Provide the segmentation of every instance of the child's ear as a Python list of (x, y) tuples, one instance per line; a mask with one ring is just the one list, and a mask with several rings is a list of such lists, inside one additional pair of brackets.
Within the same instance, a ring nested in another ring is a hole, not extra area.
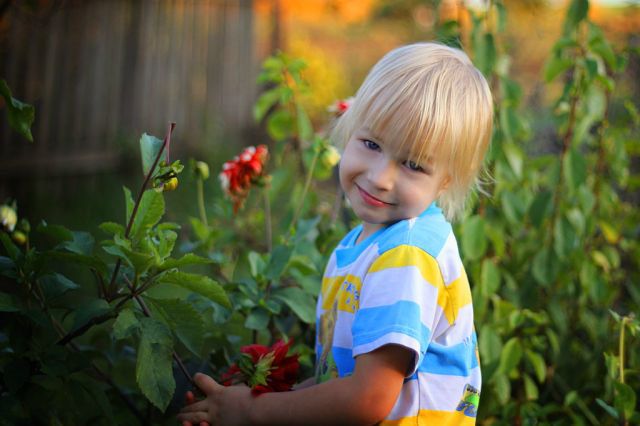
[(441, 186), (438, 192), (437, 196), (439, 196), (447, 189), (449, 185), (451, 180), (449, 176), (448, 176), (444, 178)]

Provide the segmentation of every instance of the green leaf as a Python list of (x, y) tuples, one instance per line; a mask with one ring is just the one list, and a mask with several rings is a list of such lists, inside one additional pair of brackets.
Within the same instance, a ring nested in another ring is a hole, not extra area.
[(131, 309), (126, 308), (121, 311), (118, 316), (113, 326), (113, 334), (116, 339), (123, 339), (128, 337), (141, 327), (140, 323)]
[(311, 123), (307, 114), (301, 104), (297, 104), (297, 113), (298, 131), (298, 135), (301, 141), (310, 141), (313, 135), (313, 131)]
[(478, 335), (478, 347), (483, 370), (483, 378), (489, 381), (496, 372), (499, 364), (503, 346), (499, 335), (493, 327), (484, 325)]
[(519, 131), (521, 126), (520, 121), (516, 112), (511, 106), (504, 105), (500, 112), (500, 125), (507, 140), (512, 141), (514, 140)]
[(565, 34), (575, 29), (580, 22), (584, 20), (587, 16), (589, 5), (588, 0), (572, 0), (567, 12), (564, 29)]
[(162, 309), (170, 325), (175, 334), (180, 340), (194, 355), (199, 356), (204, 342), (205, 331), (203, 318), (193, 306), (184, 300), (178, 299), (152, 299), (154, 305)]
[(10, 126), (19, 133), (31, 142), (33, 142), (33, 137), (31, 133), (31, 126), (33, 122), (35, 113), (34, 107), (30, 105), (13, 98), (10, 90), (5, 80), (1, 78), (0, 83), (0, 94), (4, 99), (7, 110), (7, 115)]
[(61, 260), (80, 265), (83, 265), (96, 270), (101, 276), (106, 276), (108, 273), (108, 268), (105, 262), (95, 256), (90, 256), (74, 253), (55, 251), (56, 250), (44, 252), (45, 257)]
[(493, 34), (489, 33), (485, 33), (475, 38), (476, 39), (476, 43), (474, 47), (475, 57), (475, 63), (478, 68), (485, 76), (489, 76), (495, 65), (497, 58), (497, 51), (495, 45)]
[(481, 284), (482, 294), (486, 296), (490, 296), (497, 292), (500, 287), (500, 279), (501, 281), (500, 273), (498, 268), (494, 262), (487, 258), (483, 260), (482, 264), (481, 275)]
[(228, 298), (223, 289), (218, 283), (205, 276), (177, 271), (173, 272), (170, 272), (160, 278), (159, 282), (175, 285), (184, 288), (208, 298), (213, 301), (225, 307), (230, 309), (231, 305)]
[(22, 253), (19, 248), (15, 245), (7, 233), (0, 231), (0, 241), (4, 247), (10, 259), (16, 264), (22, 264), (21, 260), (23, 257)]
[(58, 273), (41, 276), (38, 280), (44, 295), (47, 300), (55, 298), (60, 296), (71, 290), (79, 288), (80, 286), (63, 275)]
[(198, 256), (192, 253), (186, 253), (182, 258), (178, 259), (174, 259), (170, 258), (165, 260), (162, 264), (158, 265), (160, 270), (164, 270), (181, 267), (189, 265), (214, 263), (211, 260)]
[(175, 390), (175, 383), (172, 370), (173, 342), (170, 330), (164, 323), (148, 318), (141, 318), (141, 327), (142, 333), (137, 355), (136, 372), (136, 379), (142, 393), (157, 407), (164, 412), (172, 398)]
[(104, 299), (92, 299), (79, 306), (76, 310), (76, 314), (73, 325), (69, 333), (72, 333), (89, 322), (91, 320), (110, 311), (112, 309)]
[(104, 246), (103, 250), (108, 253), (113, 255), (125, 261), (130, 266), (133, 268), (138, 276), (143, 274), (155, 264), (155, 257), (152, 255), (135, 251), (122, 246), (114, 245)]
[(563, 214), (556, 222), (554, 228), (554, 238), (553, 243), (554, 251), (561, 259), (565, 259), (576, 247), (576, 235), (572, 226), (565, 216)]
[(91, 255), (93, 247), (95, 241), (93, 236), (87, 232), (72, 231), (72, 241), (64, 241), (59, 244), (56, 248), (60, 248), (65, 249), (72, 252), (83, 255)]
[(142, 171), (145, 176), (148, 174), (152, 167), (156, 158), (162, 149), (163, 141), (153, 136), (143, 133), (140, 140), (140, 151), (142, 163)]
[(125, 230), (124, 226), (118, 223), (112, 222), (105, 222), (99, 225), (99, 229), (100, 229), (106, 233), (113, 235), (119, 234), (119, 235), (123, 236), (125, 232)]
[(571, 193), (575, 194), (579, 187), (585, 183), (587, 166), (583, 155), (573, 148), (571, 148), (564, 157), (564, 167), (566, 171), (567, 182), (569, 186)]
[(607, 413), (615, 419), (619, 419), (619, 414), (617, 410), (609, 405), (601, 399), (600, 398), (596, 398), (596, 403), (602, 407)]
[(267, 124), (267, 129), (270, 136), (276, 141), (282, 140), (294, 133), (296, 125), (296, 120), (290, 112), (286, 110), (280, 110), (273, 113), (269, 118)]
[(549, 286), (554, 282), (559, 272), (560, 266), (557, 257), (553, 252), (553, 251), (547, 248), (544, 248), (539, 251), (534, 258), (532, 266), (532, 272), (534, 277), (538, 283), (544, 286)]
[(43, 220), (38, 226), (37, 231), (49, 236), (56, 242), (73, 241), (74, 237), (72, 231), (63, 226), (59, 225), (49, 225)]
[(0, 292), (0, 312), (19, 312), (21, 309), (21, 303), (19, 299), (13, 295), (8, 293)]
[(306, 256), (300, 255), (296, 255), (291, 258), (289, 264), (289, 268), (297, 270), (305, 276), (311, 275), (315, 275), (320, 273), (313, 262)]
[(562, 38), (557, 41), (553, 44), (552, 51), (556, 54), (567, 48), (579, 48), (581, 47), (579, 43), (575, 40), (568, 38)]
[(281, 89), (279, 85), (278, 87), (274, 88), (265, 92), (259, 97), (254, 105), (253, 110), (253, 116), (256, 122), (260, 122), (266, 114), (279, 100), (281, 96)]
[(636, 394), (632, 387), (622, 382), (614, 381), (613, 384), (616, 391), (614, 399), (614, 405), (617, 411), (623, 414), (624, 419), (630, 419), (634, 412), (636, 404)]
[(511, 398), (511, 384), (509, 378), (504, 374), (497, 374), (493, 379), (495, 386), (496, 393), (499, 402), (502, 406), (506, 406)]
[(252, 309), (246, 319), (244, 326), (249, 329), (256, 330), (260, 330), (266, 328), (268, 325), (270, 317), (268, 311), (261, 307), (257, 307)]
[(257, 277), (263, 274), (265, 270), (266, 266), (265, 262), (261, 254), (254, 251), (250, 251), (247, 256), (251, 272), (251, 277)]
[(162, 217), (165, 211), (165, 205), (163, 195), (151, 190), (146, 190), (143, 195), (135, 217), (131, 233), (133, 240), (137, 239), (141, 233), (149, 229), (158, 223)]
[(529, 218), (532, 224), (537, 228), (541, 226), (544, 220), (549, 214), (551, 210), (553, 195), (551, 191), (546, 190), (536, 195), (529, 208), (528, 212)]
[(534, 401), (538, 399), (539, 395), (538, 387), (533, 379), (529, 375), (525, 373), (523, 375), (523, 379), (524, 383), (525, 393), (527, 400)]
[(485, 253), (487, 246), (485, 231), (485, 220), (480, 216), (475, 215), (466, 219), (463, 225), (462, 232), (462, 246), (465, 257), (470, 261), (480, 259)]
[(276, 290), (272, 293), (272, 297), (281, 300), (304, 322), (310, 324), (315, 323), (316, 307), (316, 299), (310, 294), (297, 287), (287, 287)]
[(266, 273), (266, 279), (277, 279), (281, 277), (286, 268), (293, 253), (295, 248), (293, 246), (285, 245), (278, 245), (274, 247), (267, 264)]
[(514, 174), (518, 180), (522, 179), (523, 161), (523, 156), (521, 151), (515, 144), (511, 143), (504, 143), (502, 147), (503, 148), (503, 152)]
[(513, 337), (504, 344), (502, 353), (500, 358), (500, 362), (499, 366), (498, 371), (503, 374), (508, 374), (519, 364), (522, 357), (522, 351), (520, 343), (519, 338)]
[(580, 397), (577, 391), (573, 390), (568, 393), (565, 396), (563, 405), (566, 407), (569, 407), (580, 400)]
[(510, 105), (515, 106), (519, 104), (521, 100), (522, 96), (522, 90), (520, 86), (517, 82), (506, 77), (500, 77), (501, 89), (502, 89), (501, 93), (503, 97), (503, 101)]
[(546, 365), (543, 356), (539, 353), (533, 351), (528, 348), (525, 352), (527, 356), (533, 367), (536, 374), (536, 377), (539, 383), (543, 383), (546, 378)]
[(544, 70), (544, 77), (546, 82), (549, 83), (559, 76), (561, 74), (570, 69), (574, 65), (574, 61), (570, 59), (554, 56), (549, 59), (549, 60), (546, 64)]

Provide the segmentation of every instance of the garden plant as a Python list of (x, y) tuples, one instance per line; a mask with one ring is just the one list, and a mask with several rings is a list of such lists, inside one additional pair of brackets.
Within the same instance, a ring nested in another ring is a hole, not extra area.
[[(271, 138), (241, 151), (217, 172), (226, 198), (214, 198), (203, 190), (211, 172), (205, 161), (171, 162), (172, 122), (163, 140), (144, 133), (140, 139), (141, 186), (137, 193), (123, 187), (122, 217), (103, 223), (95, 232), (77, 231), (43, 221), (32, 226), (19, 212), (20, 199), (5, 200), (0, 211), (0, 424), (175, 424), (174, 413), (182, 404), (192, 374), (199, 370), (232, 382), (230, 366), (242, 366), (258, 345), (278, 347), (278, 360), (284, 359), (283, 346), (295, 354), (302, 380), (314, 371), (315, 301), (327, 256), (355, 221), (343, 203), (332, 169), (340, 158), (326, 137), (326, 128), (349, 102), (340, 104), (316, 127), (304, 109), (304, 99), (314, 92), (304, 81), (305, 62), (280, 53), (264, 61), (260, 81), (266, 88), (255, 104), (253, 113)], [(628, 61), (639, 56), (638, 49), (613, 45), (588, 17), (588, 0), (571, 0), (562, 32), (549, 54), (542, 78), (556, 100), (540, 112), (525, 109), (522, 90), (509, 71), (509, 53), (502, 38), (508, 11), (500, 1), (488, 1), (484, 10), (470, 10), (471, 28), (467, 30), (458, 21), (436, 22), (434, 30), (441, 42), (464, 47), (489, 82), (494, 95), (496, 118), (482, 192), (475, 195), (456, 230), (472, 287), (483, 379), (478, 421), (482, 424), (640, 424), (637, 391), (640, 387), (639, 331), (640, 283), (640, 213), (630, 200), (640, 187), (630, 159), (640, 154), (640, 115), (623, 79)], [(4, 81), (0, 87), (11, 126), (30, 140), (33, 108), (15, 99)], [(191, 191), (195, 215), (183, 218), (183, 224), (164, 222), (165, 198), (173, 191)], [(181, 172), (194, 175), (195, 187), (180, 185)]]

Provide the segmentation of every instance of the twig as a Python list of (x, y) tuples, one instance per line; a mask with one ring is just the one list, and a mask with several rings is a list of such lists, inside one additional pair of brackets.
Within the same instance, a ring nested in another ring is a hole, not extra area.
[(313, 174), (317, 160), (319, 156), (319, 152), (320, 151), (316, 150), (310, 166), (308, 171), (306, 180), (302, 195), (297, 207), (293, 218), (291, 223), (289, 227), (289, 233), (294, 228), (297, 221), (301, 212), (306, 196), (312, 180)]
[[(153, 164), (147, 174), (139, 192), (130, 217), (125, 233), (124, 237), (128, 239), (132, 228), (136, 214), (146, 187), (161, 157), (163, 152), (170, 144), (170, 137), (176, 123), (170, 123), (168, 129), (167, 135), (155, 159)], [(116, 280), (121, 264), (121, 259), (118, 257), (114, 270), (110, 284), (108, 293), (106, 298), (109, 302), (114, 297)], [(168, 148), (167, 151), (167, 165), (168, 163)]]

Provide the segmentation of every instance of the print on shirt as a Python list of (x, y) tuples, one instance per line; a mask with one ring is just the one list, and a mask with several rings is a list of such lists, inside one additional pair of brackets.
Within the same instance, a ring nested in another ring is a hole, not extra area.
[(464, 411), (465, 416), (474, 417), (474, 419), (477, 415), (478, 406), (479, 402), (480, 394), (479, 390), (468, 384), (465, 387), (462, 399), (456, 409), (456, 411)]
[(316, 365), (316, 383), (321, 383), (331, 379), (339, 377), (337, 365), (333, 357), (332, 350), (332, 345), (334, 336), (334, 332), (337, 316), (337, 300), (330, 309), (320, 316), (318, 331), (318, 342), (322, 346), (322, 350)]

